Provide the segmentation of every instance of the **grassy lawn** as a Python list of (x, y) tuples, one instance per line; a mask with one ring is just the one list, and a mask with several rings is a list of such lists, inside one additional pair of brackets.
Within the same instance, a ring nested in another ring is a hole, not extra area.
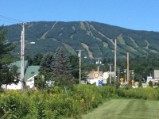
[(106, 102), (97, 108), (85, 115), (82, 115), (82, 119), (159, 119), (159, 101), (150, 101), (146, 100), (130, 99), (113, 99), (111, 100)]
[(82, 115), (82, 119), (159, 119), (159, 101), (150, 101), (146, 100), (130, 99), (113, 99), (111, 100), (106, 102), (97, 108), (85, 115)]
[(82, 119), (159, 119), (159, 101), (149, 101), (145, 100), (129, 99), (115, 99), (111, 100), (98, 107), (98, 108), (87, 114), (82, 116)]

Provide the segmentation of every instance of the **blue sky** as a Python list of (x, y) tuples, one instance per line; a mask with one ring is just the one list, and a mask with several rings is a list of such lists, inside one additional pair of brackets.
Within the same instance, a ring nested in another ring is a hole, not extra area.
[[(5, 25), (17, 23), (17, 22), (22, 21), (28, 22), (33, 21), (93, 21), (100, 22), (112, 25), (119, 26), (126, 28), (138, 30), (157, 31), (159, 31), (159, 0), (0, 0), (0, 25), (4, 24)], [(7, 17), (12, 18), (19, 20), (20, 21), (16, 21), (9, 19)]]

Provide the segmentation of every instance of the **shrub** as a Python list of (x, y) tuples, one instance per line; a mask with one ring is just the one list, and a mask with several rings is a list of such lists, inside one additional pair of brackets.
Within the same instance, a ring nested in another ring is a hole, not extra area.
[(142, 99), (157, 100), (159, 96), (159, 94), (158, 89), (155, 89), (151, 87), (147, 87), (149, 88), (144, 88), (132, 89), (134, 88), (128, 89), (120, 89), (117, 91), (119, 96), (122, 97), (135, 98)]
[(149, 81), (149, 86), (152, 87), (153, 87), (153, 85), (152, 81)]
[(152, 100), (158, 100), (159, 98), (159, 89), (157, 88), (155, 89), (151, 87), (134, 89), (129, 87), (125, 88), (119, 88), (113, 85), (114, 86), (105, 86), (99, 87), (92, 85), (74, 85), (72, 89), (67, 89), (69, 96), (66, 95), (64, 88), (58, 87), (56, 86), (49, 89), (40, 91), (36, 90), (27, 90), (23, 92), (19, 91), (5, 91), (2, 93), (0, 93), (0, 118), (4, 117), (8, 119), (10, 118), (13, 119), (31, 119), (29, 118), (38, 119), (57, 119), (63, 117), (72, 117), (77, 119), (81, 118), (81, 114), (86, 113), (95, 108), (100, 104), (107, 99), (112, 98), (120, 97), (131, 98), (145, 99)]

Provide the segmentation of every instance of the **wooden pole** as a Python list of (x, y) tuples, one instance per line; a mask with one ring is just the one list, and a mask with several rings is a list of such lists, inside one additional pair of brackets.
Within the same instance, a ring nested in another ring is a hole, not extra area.
[(117, 47), (116, 43), (116, 39), (115, 38), (114, 49), (114, 82), (116, 82), (116, 51)]
[(129, 71), (129, 53), (127, 51), (127, 82), (128, 84), (130, 80)]

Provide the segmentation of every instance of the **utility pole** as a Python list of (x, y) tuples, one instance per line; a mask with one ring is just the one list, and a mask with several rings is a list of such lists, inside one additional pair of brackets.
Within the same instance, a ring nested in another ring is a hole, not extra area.
[(20, 79), (22, 86), (22, 91), (24, 87), (24, 55), (25, 51), (24, 53), (25, 45), (25, 27), (23, 22), (22, 26), (21, 37), (21, 79)]
[(120, 82), (120, 68), (118, 68), (118, 82)]
[(78, 52), (79, 64), (79, 85), (81, 82), (81, 54), (82, 50), (77, 50)]
[(127, 69), (124, 69), (124, 74), (125, 84), (127, 81)]
[(129, 83), (129, 77), (130, 79), (129, 72), (129, 53), (127, 51), (127, 83)]
[(115, 38), (114, 49), (114, 75), (115, 79), (114, 77), (116, 83), (116, 51), (117, 47), (116, 40)]
[(108, 64), (109, 66), (109, 73), (110, 71), (109, 75), (110, 85), (111, 83), (111, 68), (112, 64)]
[(96, 64), (98, 65), (97, 68), (98, 73), (99, 71), (101, 62), (101, 58), (95, 58), (97, 59)]

